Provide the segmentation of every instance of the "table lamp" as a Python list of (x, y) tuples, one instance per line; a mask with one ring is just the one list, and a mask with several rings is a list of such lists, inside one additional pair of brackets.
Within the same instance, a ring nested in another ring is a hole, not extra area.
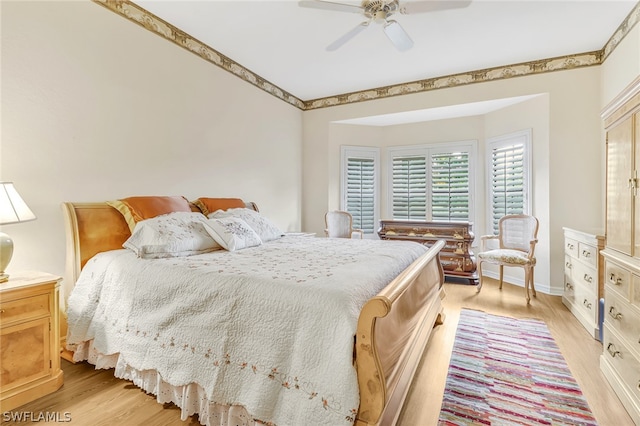
[[(36, 217), (20, 196), (14, 187), (13, 182), (0, 182), (0, 225), (11, 224), (35, 220)], [(4, 272), (10, 262), (13, 252), (13, 241), (6, 233), (0, 232), (0, 283), (8, 281), (9, 275)]]

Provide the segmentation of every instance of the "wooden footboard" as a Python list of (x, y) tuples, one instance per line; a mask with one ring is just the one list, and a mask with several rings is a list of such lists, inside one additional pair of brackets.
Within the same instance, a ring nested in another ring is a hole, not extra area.
[(441, 323), (444, 319), (442, 309), (441, 299), (443, 295), (442, 285), (444, 280), (443, 270), (437, 255), (444, 246), (444, 241), (438, 241), (430, 250), (418, 259), (378, 294), (366, 303), (359, 317), (355, 347), (356, 364), (360, 393), (360, 406), (356, 421), (356, 426), (373, 425), (394, 425), (397, 420), (417, 367), (434, 325)]

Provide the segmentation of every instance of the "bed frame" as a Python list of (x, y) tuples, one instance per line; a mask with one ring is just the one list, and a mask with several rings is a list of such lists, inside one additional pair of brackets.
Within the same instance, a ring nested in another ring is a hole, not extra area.
[[(360, 395), (360, 404), (355, 426), (396, 424), (414, 375), (434, 326), (442, 323), (444, 316), (441, 300), (444, 295), (442, 286), (444, 277), (438, 254), (445, 244), (439, 240), (426, 253), (416, 260), (379, 293), (365, 304), (359, 316), (354, 348), (354, 361), (357, 371)], [(130, 235), (130, 230), (122, 215), (114, 208), (105, 203), (63, 203), (67, 238), (67, 275), (75, 284), (81, 270), (89, 259), (99, 252), (122, 248), (122, 244)], [(66, 336), (66, 315), (62, 314), (62, 335)], [(259, 211), (255, 203), (247, 203), (247, 207)]]

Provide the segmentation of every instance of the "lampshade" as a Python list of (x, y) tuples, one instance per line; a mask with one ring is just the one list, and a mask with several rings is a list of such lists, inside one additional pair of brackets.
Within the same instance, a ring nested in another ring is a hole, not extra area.
[[(24, 222), (36, 219), (36, 217), (23, 200), (15, 189), (12, 182), (0, 182), (0, 225), (3, 225)], [(4, 272), (10, 262), (13, 252), (13, 240), (6, 234), (0, 231), (0, 283), (8, 281), (9, 275)]]
[(12, 182), (0, 182), (0, 225), (6, 224), (10, 224), (28, 221), (36, 219), (36, 217), (23, 200), (16, 190)]

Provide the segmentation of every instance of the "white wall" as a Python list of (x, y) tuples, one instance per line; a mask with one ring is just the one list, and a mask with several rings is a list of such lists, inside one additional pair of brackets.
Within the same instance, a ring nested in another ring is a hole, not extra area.
[(302, 112), (93, 2), (1, 2), (2, 47), (1, 78), (2, 133), (0, 159), (0, 179), (14, 182), (24, 199), (38, 217), (36, 221), (2, 227), (15, 241), (15, 254), (8, 271), (35, 269), (63, 275), (65, 263), (65, 240), (61, 201), (101, 201), (135, 195), (183, 195), (192, 200), (200, 196), (238, 197), (256, 202), (263, 213), (285, 230), (301, 230), (301, 158)]
[(636, 25), (626, 36), (616, 48), (606, 59), (602, 66), (602, 81), (601, 104), (603, 108), (608, 104), (633, 81), (636, 77), (640, 75), (640, 25)]
[[(475, 121), (444, 123), (434, 123), (404, 126), (388, 131), (395, 144), (408, 145), (424, 139), (427, 129), (435, 129), (433, 136), (438, 141), (476, 138), (483, 142), (487, 138), (526, 128), (534, 128), (533, 160), (534, 174), (534, 213), (540, 217), (541, 226), (536, 282), (542, 289), (552, 294), (561, 294), (563, 286), (562, 226), (593, 228), (603, 227), (601, 174), (602, 153), (600, 143), (600, 67), (578, 69), (496, 81), (309, 111), (304, 113), (303, 229), (319, 233), (323, 211), (338, 203), (339, 189), (334, 187), (336, 168), (335, 164), (339, 161), (339, 142), (332, 139), (331, 122), (368, 116), (527, 95), (544, 95), (514, 107), (486, 115), (481, 126)], [(473, 132), (477, 137), (466, 137)], [(450, 127), (447, 134), (442, 128)]]

